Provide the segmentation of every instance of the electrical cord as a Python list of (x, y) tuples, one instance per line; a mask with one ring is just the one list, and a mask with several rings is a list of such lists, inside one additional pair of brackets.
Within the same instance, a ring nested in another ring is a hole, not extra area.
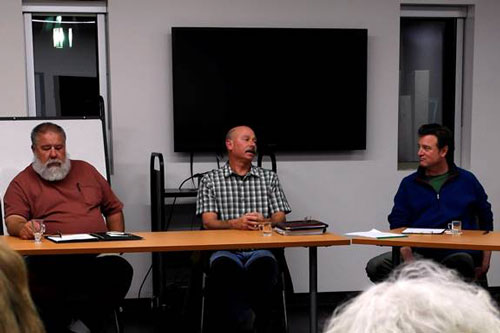
[[(193, 187), (195, 187), (196, 186), (194, 182), (193, 168), (194, 166), (194, 154), (192, 151), (190, 154), (190, 173), (192, 181)], [(183, 185), (181, 184), (182, 185), (178, 188), (181, 189), (179, 188)]]
[[(189, 180), (193, 180), (193, 185), (196, 189), (199, 187), (199, 183), (201, 179), (207, 172), (193, 174), (193, 170), (192, 155), (191, 156), (191, 176), (183, 180), (177, 189), (181, 190), (184, 184)], [(168, 219), (167, 220), (166, 225), (162, 225), (162, 230), (168, 231), (176, 202), (178, 196), (175, 196), (171, 206), (171, 210), (170, 210)], [(147, 278), (152, 271), (153, 265), (151, 264), (141, 283), (138, 293), (138, 298), (140, 298), (141, 292)], [(194, 215), (191, 220), (191, 230), (193, 229), (194, 221)], [(198, 187), (195, 186), (194, 179), (198, 177)], [(217, 163), (219, 167), (219, 160), (217, 156)]]
[(140, 299), (142, 289), (146, 280), (148, 276), (152, 270), (153, 265), (151, 264), (140, 286), (138, 293), (138, 299)]
[(220, 168), (220, 162), (224, 162), (224, 154), (222, 153), (216, 153), (216, 156), (217, 168)]
[(191, 231), (193, 230), (196, 214), (195, 212), (193, 215), (192, 213), (191, 220), (191, 224), (190, 229)]
[[(176, 202), (177, 198), (177, 196), (175, 196), (171, 206), (171, 210), (170, 210), (168, 219), (167, 220), (166, 225), (162, 225), (162, 230), (168, 231)], [(152, 270), (153, 265), (151, 264), (141, 283), (138, 293), (138, 298), (140, 298), (141, 292), (144, 284), (147, 278), (151, 272)], [(201, 178), (205, 173), (198, 173), (189, 177), (182, 181), (178, 188), (180, 190), (181, 190), (183, 185), (188, 181), (197, 177)], [(193, 222), (190, 224), (193, 225)], [(192, 225), (191, 228), (192, 230)]]
[(166, 224), (162, 230), (167, 231), (169, 230), (171, 220), (173, 213), (177, 198), (177, 197), (178, 196), (174, 197), (169, 214), (169, 216), (166, 222)]
[[(202, 172), (204, 173), (197, 173), (189, 177), (182, 181), (178, 189), (181, 190), (184, 184), (188, 181), (197, 178), (201, 179), (207, 172)], [(196, 189), (197, 189), (196, 185), (195, 188)]]
[[(162, 230), (168, 231), (169, 229), (174, 210), (177, 198), (179, 197), (175, 196), (172, 203), (168, 218), (165, 226)], [(194, 185), (194, 178), (198, 178), (200, 179), (208, 172), (203, 172), (205, 173), (197, 173), (189, 177), (182, 181), (178, 188), (180, 190), (181, 190), (183, 186), (187, 181), (192, 180)]]

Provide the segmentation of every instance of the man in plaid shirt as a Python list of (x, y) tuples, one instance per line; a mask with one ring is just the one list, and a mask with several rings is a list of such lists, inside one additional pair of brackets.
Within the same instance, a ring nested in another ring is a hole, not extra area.
[[(226, 136), (226, 146), (228, 154), (228, 163), (221, 168), (207, 173), (201, 181), (197, 199), (197, 214), (201, 215), (205, 229), (225, 229), (258, 230), (260, 223), (269, 221), (273, 223), (285, 221), (285, 215), (291, 211), (275, 172), (251, 165), (256, 153), (256, 137), (251, 127), (239, 126), (230, 130)], [(255, 327), (259, 331), (269, 330), (270, 308), (269, 294), (277, 282), (278, 274), (277, 260), (269, 250), (242, 250), (240, 251), (216, 251), (210, 258), (210, 271), (211, 291), (217, 300), (217, 306), (213, 308), (213, 322), (218, 324), (217, 332), (238, 332), (253, 331), (255, 318)]]

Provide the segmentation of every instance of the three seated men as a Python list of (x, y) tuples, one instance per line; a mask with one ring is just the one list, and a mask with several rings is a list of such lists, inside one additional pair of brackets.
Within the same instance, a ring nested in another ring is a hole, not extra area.
[[(33, 232), (28, 222), (34, 219), (45, 219), (48, 233), (82, 233), (124, 230), (123, 204), (119, 201), (107, 182), (94, 167), (84, 161), (70, 160), (66, 151), (66, 134), (60, 126), (52, 123), (42, 123), (34, 128), (31, 136), (34, 161), (13, 179), (5, 194), (5, 220), (9, 234), (25, 239), (33, 239)], [(493, 219), (490, 205), (483, 187), (471, 172), (456, 167), (451, 158), (454, 147), (452, 133), (438, 124), (427, 124), (419, 129), (419, 169), (402, 181), (394, 200), (394, 206), (389, 216), (390, 227), (420, 227), (443, 228), (452, 220), (461, 220), (464, 229), (493, 230)], [(57, 256), (31, 256), (26, 259), (30, 276), (30, 290), (48, 332), (65, 332), (72, 319), (81, 319), (93, 332), (102, 329), (105, 318), (126, 294), (131, 282), (133, 271), (129, 263), (120, 256), (61, 255)], [(197, 200), (197, 210), (206, 229), (229, 229), (256, 230), (262, 221), (281, 222), (291, 210), (275, 173), (252, 165), (256, 152), (256, 138), (252, 128), (240, 126), (230, 130), (225, 138), (229, 162), (220, 169), (211, 171), (202, 179)], [(242, 250), (238, 251), (217, 251), (209, 259), (214, 291), (217, 298), (219, 331), (252, 331), (255, 325), (259, 331), (265, 331), (269, 320), (269, 294), (277, 280), (277, 261), (269, 250)], [(491, 251), (450, 250), (402, 248), (402, 260), (412, 260), (414, 256), (430, 258), (457, 270), (465, 277), (471, 279), (482, 277), (488, 271)], [(385, 279), (392, 269), (391, 253), (385, 253), (370, 260), (366, 268), (369, 278), (376, 282)]]

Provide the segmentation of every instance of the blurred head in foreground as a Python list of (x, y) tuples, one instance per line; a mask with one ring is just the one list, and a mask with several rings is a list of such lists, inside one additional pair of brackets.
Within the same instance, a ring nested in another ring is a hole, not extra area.
[(23, 258), (0, 240), (0, 333), (40, 333), (45, 331), (31, 298), (29, 291), (26, 268)]
[(462, 281), (455, 272), (447, 269), (434, 262), (426, 260), (417, 260), (396, 270), (388, 280), (373, 286), (345, 304), (336, 309), (325, 333), (439, 333), (450, 333), (465, 332), (469, 333), (500, 332), (500, 314), (496, 305), (487, 292), (479, 286)]

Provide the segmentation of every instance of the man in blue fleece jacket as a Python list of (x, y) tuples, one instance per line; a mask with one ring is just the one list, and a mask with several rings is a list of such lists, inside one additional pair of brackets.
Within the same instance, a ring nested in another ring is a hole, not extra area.
[[(462, 228), (473, 230), (493, 230), (493, 215), (485, 191), (474, 175), (470, 172), (455, 166), (452, 159), (454, 146), (453, 136), (450, 130), (438, 124), (427, 124), (421, 126), (418, 132), (419, 137), (418, 146), (419, 167), (417, 171), (403, 179), (395, 196), (392, 210), (388, 217), (391, 229), (402, 227), (431, 228), (447, 228), (448, 223), (454, 220), (462, 220)], [(413, 248), (403, 247), (400, 252), (404, 261), (422, 257), (430, 258), (458, 271), (464, 277), (469, 280), (479, 279), (484, 277), (489, 268), (491, 251), (450, 250), (436, 249)], [(386, 278), (392, 269), (392, 253), (388, 252), (372, 258), (366, 266), (366, 271), (371, 281), (377, 282)]]

